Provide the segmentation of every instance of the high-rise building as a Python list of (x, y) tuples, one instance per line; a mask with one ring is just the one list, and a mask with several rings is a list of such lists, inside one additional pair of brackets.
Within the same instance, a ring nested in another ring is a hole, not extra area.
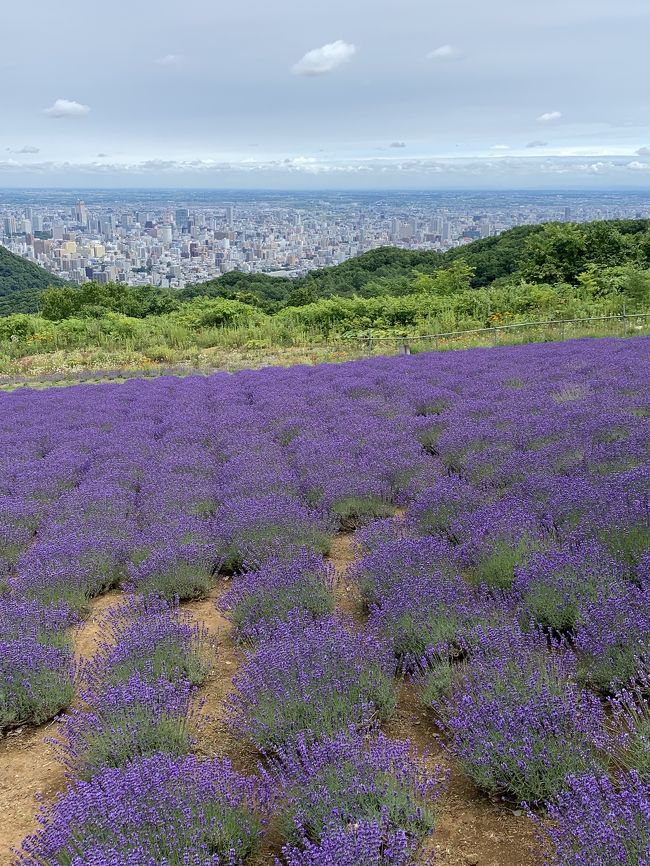
[(180, 208), (175, 210), (175, 222), (178, 228), (182, 230), (188, 225), (189, 221), (189, 210), (186, 208)]
[(84, 202), (80, 200), (77, 202), (75, 210), (75, 217), (78, 223), (84, 227), (88, 225), (88, 213), (87, 208)]
[(8, 236), (12, 236), (16, 234), (16, 221), (14, 217), (11, 216), (4, 219), (4, 233)]
[(230, 227), (232, 227), (234, 223), (234, 207), (231, 205), (227, 205), (225, 209), (225, 218), (226, 224)]
[(157, 237), (163, 244), (167, 245), (171, 244), (172, 240), (172, 225), (163, 225), (157, 227)]

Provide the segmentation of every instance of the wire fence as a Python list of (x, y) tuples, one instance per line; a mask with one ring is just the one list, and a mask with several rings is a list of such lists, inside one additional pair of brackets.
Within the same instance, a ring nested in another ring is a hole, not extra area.
[[(349, 360), (369, 354), (381, 354), (378, 349), (393, 347), (400, 354), (410, 355), (412, 346), (417, 351), (426, 351), (465, 347), (462, 342), (475, 337), (487, 336), (487, 346), (498, 346), (502, 333), (524, 332), (524, 341), (534, 342), (526, 332), (546, 328), (545, 338), (562, 340), (585, 335), (584, 330), (598, 323), (608, 326), (617, 322), (622, 324), (622, 335), (627, 336), (644, 329), (643, 322), (650, 328), (650, 312), (638, 313), (625, 313), (573, 319), (537, 320), (472, 329), (450, 331), (421, 335), (342, 335), (332, 342), (317, 342), (276, 349), (272, 355), (272, 363), (277, 363), (280, 356), (286, 354), (291, 363), (309, 363), (333, 360), (321, 353), (330, 349), (335, 355), (345, 345), (346, 355), (335, 360)], [(222, 366), (196, 366), (189, 362), (168, 365), (150, 365), (143, 369), (123, 368), (113, 370), (93, 369), (22, 375), (0, 375), (0, 389), (38, 383), (42, 386), (91, 382), (117, 382), (133, 378), (149, 378), (165, 375), (177, 376), (208, 375), (227, 368)], [(269, 349), (260, 348), (249, 352), (247, 366), (254, 367), (269, 360)], [(323, 355), (310, 360), (306, 357), (293, 357), (291, 353), (299, 350)], [(456, 339), (462, 345), (454, 345)]]
[(359, 342), (371, 351), (377, 344), (386, 342), (399, 346), (401, 354), (410, 354), (411, 343), (428, 342), (433, 344), (434, 350), (439, 348), (442, 342), (467, 337), (485, 335), (489, 337), (493, 345), (499, 345), (499, 335), (504, 332), (511, 332), (519, 330), (546, 328), (549, 334), (554, 327), (560, 340), (566, 339), (568, 329), (598, 323), (622, 322), (625, 337), (629, 334), (631, 328), (637, 328), (639, 320), (650, 320), (650, 313), (624, 313), (572, 319), (537, 320), (517, 323), (494, 325), (487, 327), (434, 333), (434, 334), (408, 336), (400, 335), (383, 335), (379, 336), (367, 335), (353, 335), (341, 337), (342, 340)]

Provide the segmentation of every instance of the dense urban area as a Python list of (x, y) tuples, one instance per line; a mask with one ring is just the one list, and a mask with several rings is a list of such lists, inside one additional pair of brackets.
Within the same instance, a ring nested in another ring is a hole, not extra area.
[(93, 282), (179, 287), (212, 279), (230, 271), (299, 277), (314, 269), (335, 265), (379, 247), (389, 245), (414, 250), (448, 250), (517, 226), (556, 221), (569, 222), (650, 217), (650, 198), (645, 193), (627, 192), (592, 195), (588, 193), (467, 193), (255, 193), (200, 191), (73, 191), (7, 190), (0, 194), (0, 242), (12, 252), (73, 283)]

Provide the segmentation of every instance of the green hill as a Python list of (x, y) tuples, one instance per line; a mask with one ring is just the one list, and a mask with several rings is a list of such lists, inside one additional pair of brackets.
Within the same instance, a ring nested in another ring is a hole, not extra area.
[(38, 308), (38, 303), (41, 292), (50, 286), (62, 287), (67, 283), (54, 276), (41, 267), (12, 253), (0, 245), (0, 316), (15, 313), (26, 313), (35, 312)]
[[(365, 299), (408, 296), (421, 289), (414, 281), (419, 274), (431, 275), (454, 266), (466, 265), (469, 273), (467, 288), (474, 290), (497, 289), (508, 283), (524, 280), (531, 283), (576, 285), (582, 273), (616, 267), (650, 268), (650, 220), (618, 220), (581, 224), (553, 223), (515, 227), (497, 236), (474, 241), (443, 253), (384, 247), (373, 250), (336, 266), (314, 271), (296, 280), (262, 274), (249, 274), (233, 271), (213, 280), (177, 290), (149, 286), (133, 287), (87, 283), (80, 287), (69, 286), (39, 267), (0, 248), (0, 316), (42, 309), (46, 318), (95, 317), (107, 310), (138, 318), (168, 313), (200, 297), (240, 302), (272, 316), (285, 308), (302, 307), (330, 298)], [(41, 298), (42, 291), (50, 286), (60, 289)]]

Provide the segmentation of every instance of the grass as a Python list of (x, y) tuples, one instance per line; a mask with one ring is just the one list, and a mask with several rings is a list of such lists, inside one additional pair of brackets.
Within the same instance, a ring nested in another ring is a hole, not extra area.
[[(517, 330), (460, 333), (451, 336), (422, 339), (416, 332), (407, 337), (397, 333), (387, 339), (330, 337), (298, 331), (290, 340), (286, 335), (274, 342), (264, 333), (248, 328), (257, 339), (243, 339), (247, 335), (233, 328), (213, 329), (193, 335), (192, 339), (179, 340), (168, 334), (164, 357), (153, 347), (116, 337), (110, 340), (102, 339), (84, 348), (70, 348), (39, 351), (34, 347), (20, 356), (7, 355), (0, 345), (0, 392), (25, 387), (38, 389), (84, 383), (122, 382), (129, 378), (169, 375), (209, 374), (218, 371), (232, 372), (269, 366), (290, 366), (303, 364), (338, 363), (365, 357), (398, 354), (403, 344), (408, 344), (412, 353), (510, 345), (587, 337), (624, 336), (626, 332), (619, 320), (565, 325), (531, 325)], [(650, 319), (629, 329), (631, 336), (650, 333)]]

